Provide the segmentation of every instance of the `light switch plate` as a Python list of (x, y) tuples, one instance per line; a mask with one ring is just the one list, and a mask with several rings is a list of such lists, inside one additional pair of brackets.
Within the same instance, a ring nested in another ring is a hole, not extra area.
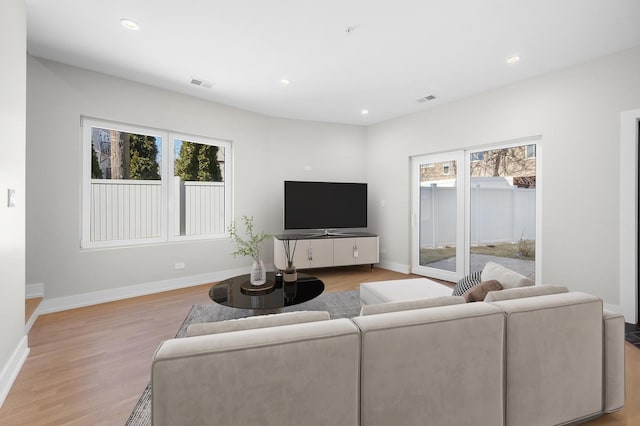
[(16, 207), (16, 194), (15, 189), (8, 189), (8, 207)]

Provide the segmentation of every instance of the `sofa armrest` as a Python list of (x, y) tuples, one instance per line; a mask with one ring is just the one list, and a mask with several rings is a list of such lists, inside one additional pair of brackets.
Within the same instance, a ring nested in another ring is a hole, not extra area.
[(624, 333), (625, 324), (624, 317), (620, 314), (607, 310), (603, 310), (603, 322), (604, 364), (604, 412), (610, 413), (619, 410), (624, 406), (625, 398), (625, 375), (624, 344), (625, 340)]

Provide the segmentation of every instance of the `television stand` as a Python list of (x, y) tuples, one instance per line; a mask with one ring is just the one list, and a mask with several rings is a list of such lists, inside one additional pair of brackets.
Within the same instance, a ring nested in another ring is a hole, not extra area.
[(374, 264), (379, 262), (379, 237), (374, 234), (364, 232), (332, 233), (327, 230), (320, 234), (283, 234), (274, 236), (274, 263), (275, 267), (282, 270), (286, 269), (287, 264), (284, 249), (283, 241), (290, 241), (291, 251), (295, 250), (293, 258), (293, 264), (298, 269), (370, 264), (372, 269)]

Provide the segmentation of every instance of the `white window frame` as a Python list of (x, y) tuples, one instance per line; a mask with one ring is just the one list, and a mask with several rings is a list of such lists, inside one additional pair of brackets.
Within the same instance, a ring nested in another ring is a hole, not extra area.
[[(542, 153), (543, 149), (542, 136), (534, 136), (475, 147), (410, 157), (412, 170), (411, 225), (411, 272), (417, 274), (455, 282), (469, 273), (471, 237), (470, 232), (471, 210), (471, 154), (475, 152), (484, 152), (496, 149), (516, 147), (529, 144), (536, 144), (536, 233), (535, 256), (535, 281), (537, 285), (543, 282), (542, 271), (542, 195)], [(416, 190), (420, 185), (419, 165), (426, 162), (448, 161), (452, 158), (457, 158), (457, 167), (456, 174), (458, 191), (456, 195), (458, 209), (456, 220), (457, 231), (456, 238), (457, 243), (456, 248), (460, 247), (463, 252), (461, 256), (459, 250), (456, 254), (456, 271), (454, 272), (421, 266), (419, 260), (419, 241), (420, 199)]]
[(231, 154), (232, 156), (231, 142), (219, 139), (197, 136), (181, 133), (172, 133), (169, 133), (169, 142), (171, 153), (171, 160), (168, 165), (168, 176), (173, 179), (175, 172), (174, 144), (176, 140), (187, 141), (205, 145), (212, 145), (224, 148), (224, 170), (223, 179), (225, 186), (225, 199), (224, 233), (220, 234), (177, 235), (175, 235), (174, 222), (174, 211), (173, 206), (175, 201), (173, 193), (170, 189), (168, 210), (169, 218), (168, 222), (169, 224), (169, 241), (200, 240), (222, 238), (228, 238), (228, 234), (227, 230), (231, 222), (231, 189), (230, 185), (231, 181)]
[[(537, 145), (535, 144), (530, 144), (525, 146), (525, 159), (535, 159), (537, 156)], [(533, 155), (530, 155), (529, 147), (530, 147), (533, 146)]]
[[(228, 227), (231, 223), (232, 213), (232, 141), (181, 133), (112, 121), (85, 117), (81, 117), (81, 153), (82, 157), (81, 208), (81, 238), (80, 245), (82, 249), (105, 248), (168, 243), (172, 242), (228, 238)], [(91, 241), (91, 152), (92, 148), (91, 129), (95, 127), (116, 130), (130, 133), (148, 135), (159, 137), (162, 141), (161, 154), (161, 174), (160, 233), (158, 237), (96, 241)], [(172, 217), (173, 193), (171, 184), (174, 172), (174, 155), (173, 148), (175, 139), (186, 140), (198, 143), (224, 147), (224, 174), (225, 196), (224, 232), (216, 234), (182, 235), (174, 235)]]

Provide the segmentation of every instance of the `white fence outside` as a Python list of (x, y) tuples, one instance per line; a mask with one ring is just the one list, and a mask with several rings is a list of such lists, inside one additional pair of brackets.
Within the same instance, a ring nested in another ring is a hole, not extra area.
[(225, 217), (224, 205), (225, 201), (224, 182), (203, 182), (183, 181), (178, 177), (174, 177), (174, 200), (180, 200), (180, 203), (174, 203), (174, 228), (176, 235), (202, 235), (225, 233)]
[[(92, 179), (91, 190), (91, 220), (90, 235), (91, 241), (102, 241), (140, 239), (159, 237), (161, 233), (162, 188), (161, 181)], [(176, 176), (173, 187), (174, 203), (173, 219), (175, 235), (205, 235), (225, 232), (224, 182), (183, 182)]]
[[(535, 208), (536, 190), (515, 187), (505, 188), (484, 188), (476, 186), (471, 189), (470, 234), (470, 243), (476, 245), (509, 242), (516, 242), (521, 239), (535, 240), (536, 231)], [(420, 212), (420, 248), (430, 248), (456, 245), (456, 187), (437, 187), (433, 185), (428, 187), (421, 187)]]
[(161, 181), (92, 179), (91, 190), (91, 222), (90, 235), (91, 241), (104, 241), (152, 238), (160, 236), (161, 212)]

